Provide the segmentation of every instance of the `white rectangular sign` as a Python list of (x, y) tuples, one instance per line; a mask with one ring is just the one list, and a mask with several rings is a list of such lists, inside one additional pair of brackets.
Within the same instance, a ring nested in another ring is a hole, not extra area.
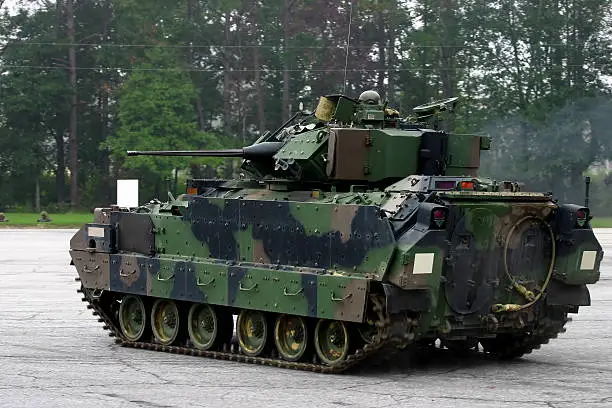
[(582, 256), (580, 267), (580, 270), (593, 270), (596, 262), (597, 252), (598, 251), (583, 251)]
[(105, 232), (104, 228), (100, 227), (88, 227), (88, 236), (91, 237), (95, 237), (104, 238), (105, 236)]
[(428, 274), (432, 273), (435, 256), (435, 253), (416, 253), (415, 256), (413, 270), (413, 274)]
[(138, 207), (138, 179), (124, 179), (122, 180), (117, 180), (117, 205), (120, 207), (126, 207), (130, 208), (134, 207)]

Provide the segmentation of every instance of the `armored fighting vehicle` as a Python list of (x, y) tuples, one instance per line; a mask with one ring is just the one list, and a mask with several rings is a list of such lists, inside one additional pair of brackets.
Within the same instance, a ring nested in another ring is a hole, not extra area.
[(356, 100), (340, 94), (321, 97), (315, 113), (301, 113), (245, 148), (214, 151), (183, 151), (127, 152), (131, 155), (242, 157), (241, 177), (231, 180), (189, 180), (186, 193), (162, 203), (156, 200), (137, 208), (96, 208), (93, 219), (72, 237), (69, 251), (79, 276), (83, 299), (120, 345), (322, 372), (339, 372), (382, 353), (438, 345), (455, 351), (480, 350), (504, 358), (517, 358), (562, 333), (569, 314), (591, 303), (587, 284), (597, 283), (603, 252), (591, 228), (588, 207), (557, 202), (550, 193), (525, 192), (513, 181), (497, 182), (477, 175), (482, 150), (490, 149), (490, 137), (447, 133), (436, 125), (441, 112), (454, 109), (456, 97), (416, 107), (414, 120), (404, 120), (373, 91), (366, 91)]

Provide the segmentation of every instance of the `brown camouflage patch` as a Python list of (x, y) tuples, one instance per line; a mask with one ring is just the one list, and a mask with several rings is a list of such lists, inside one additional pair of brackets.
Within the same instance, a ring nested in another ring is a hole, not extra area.
[[(511, 210), (511, 214), (516, 217), (517, 220), (521, 217), (524, 216), (526, 209), (524, 206), (518, 205), (513, 205)], [(511, 220), (515, 222), (516, 220)]]
[(328, 148), (328, 156), (327, 175), (331, 178), (347, 180), (363, 180), (366, 176), (364, 169), (370, 148), (368, 141), (370, 135), (370, 131), (365, 129), (347, 129), (342, 128), (331, 130)]
[(331, 227), (332, 231), (339, 231), (341, 235), (341, 242), (345, 243), (349, 241), (351, 236), (351, 229), (352, 221), (356, 214), (359, 207), (352, 205), (340, 205), (334, 207), (332, 214), (331, 221)]
[(550, 215), (553, 210), (552, 206), (548, 206), (544, 208), (542, 208), (541, 214), (542, 218), (546, 218)]
[(146, 265), (142, 273), (146, 274), (146, 293), (151, 295), (152, 291), (152, 287), (153, 279), (155, 279), (157, 275), (159, 267), (159, 262), (157, 263), (157, 267), (151, 262), (146, 262)]
[(340, 290), (332, 291), (330, 295), (331, 299), (335, 306), (334, 311), (334, 317), (338, 320), (359, 322), (363, 320), (363, 317), (366, 303), (367, 287), (367, 280), (353, 279), (347, 281), (346, 286)]
[(135, 283), (140, 279), (141, 271), (138, 265), (135, 257), (127, 256), (123, 256), (119, 268), (119, 275), (120, 281), (128, 287), (132, 286)]
[(263, 241), (254, 239), (252, 245), (253, 261), (259, 263), (267, 263), (267, 264), (271, 263), (269, 258), (265, 251), (265, 249)]
[(89, 289), (110, 289), (110, 264), (109, 266), (110, 255), (106, 253), (94, 253), (86, 251), (77, 251), (71, 250), (71, 255), (83, 286)]

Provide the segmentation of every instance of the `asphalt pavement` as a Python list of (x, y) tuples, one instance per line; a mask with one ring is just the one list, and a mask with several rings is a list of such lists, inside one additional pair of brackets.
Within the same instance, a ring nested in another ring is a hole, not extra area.
[(582, 308), (567, 326), (567, 332), (521, 360), (503, 363), (480, 354), (460, 359), (440, 350), (427, 362), (411, 363), (403, 359), (395, 359), (343, 375), (326, 375), (120, 347), (108, 336), (77, 294), (76, 270), (69, 265), (68, 242), (74, 230), (16, 230), (0, 229), (0, 404), (4, 407), (248, 407), (450, 407), (454, 408), (507, 407), (585, 407), (589, 408), (612, 407), (612, 229), (596, 230), (605, 252), (600, 283), (590, 286), (592, 306)]

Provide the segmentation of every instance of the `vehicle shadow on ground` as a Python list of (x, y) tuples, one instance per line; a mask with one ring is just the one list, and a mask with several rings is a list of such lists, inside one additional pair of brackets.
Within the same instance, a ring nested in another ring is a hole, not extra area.
[(403, 351), (399, 351), (373, 358), (367, 362), (346, 372), (347, 374), (364, 375), (397, 374), (416, 374), (447, 373), (462, 369), (482, 367), (491, 367), (530, 364), (530, 361), (524, 359), (506, 360), (501, 360), (482, 351), (471, 350), (466, 352), (459, 353), (443, 348)]

